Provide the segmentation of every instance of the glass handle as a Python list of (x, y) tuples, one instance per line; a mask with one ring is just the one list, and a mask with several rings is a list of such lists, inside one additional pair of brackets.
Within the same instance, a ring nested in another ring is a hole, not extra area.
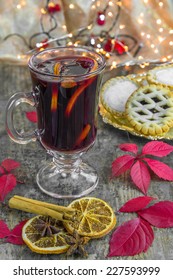
[(22, 103), (26, 103), (32, 106), (32, 107), (36, 107), (36, 96), (34, 92), (30, 92), (26, 93), (18, 92), (19, 93), (15, 93), (9, 100), (7, 104), (6, 111), (6, 130), (9, 136), (13, 141), (18, 143), (21, 144), (26, 144), (32, 141), (36, 141), (37, 140), (36, 131), (33, 131), (29, 133), (24, 132), (20, 132), (17, 130), (16, 129), (14, 125), (14, 115), (15, 109), (18, 105)]

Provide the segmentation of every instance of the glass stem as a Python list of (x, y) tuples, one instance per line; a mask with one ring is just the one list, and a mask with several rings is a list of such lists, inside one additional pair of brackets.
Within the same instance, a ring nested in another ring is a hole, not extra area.
[(74, 172), (72, 171), (78, 172), (82, 161), (81, 156), (81, 154), (73, 155), (66, 155), (55, 154), (54, 152), (53, 158), (53, 162), (57, 167), (58, 170), (59, 168), (59, 172), (62, 173), (62, 172), (69, 173)]

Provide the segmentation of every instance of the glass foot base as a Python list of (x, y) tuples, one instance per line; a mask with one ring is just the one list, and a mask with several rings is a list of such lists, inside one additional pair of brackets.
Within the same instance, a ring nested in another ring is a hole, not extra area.
[(85, 163), (81, 162), (79, 166), (72, 170), (66, 170), (57, 165), (53, 162), (46, 162), (39, 171), (36, 178), (37, 183), (40, 189), (45, 193), (53, 197), (58, 198), (78, 198), (86, 195), (93, 191), (96, 187), (98, 183), (98, 176), (96, 171), (90, 166)]

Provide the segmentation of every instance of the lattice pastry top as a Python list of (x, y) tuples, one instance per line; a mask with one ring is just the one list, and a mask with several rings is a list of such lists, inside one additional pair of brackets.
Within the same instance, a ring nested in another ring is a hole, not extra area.
[(161, 86), (153, 85), (141, 87), (133, 93), (129, 98), (126, 104), (126, 111), (127, 117), (132, 126), (139, 132), (143, 133), (144, 135), (148, 135), (155, 136), (165, 134), (173, 125), (173, 93), (167, 88)]
[(135, 81), (128, 77), (115, 77), (117, 78), (112, 78), (107, 81), (103, 86), (101, 90), (100, 98), (101, 102), (108, 112), (109, 112), (118, 116), (122, 116), (125, 112), (125, 105), (128, 98), (138, 87), (139, 89), (139, 84)]
[(169, 64), (167, 65), (161, 66), (153, 68), (153, 69), (148, 71), (147, 75), (147, 79), (149, 83), (154, 84), (160, 84), (162, 85), (170, 88), (173, 89), (173, 64)]

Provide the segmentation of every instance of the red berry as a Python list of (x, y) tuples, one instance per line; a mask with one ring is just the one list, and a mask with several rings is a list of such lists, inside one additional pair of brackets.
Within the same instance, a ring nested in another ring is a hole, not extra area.
[(97, 22), (98, 26), (99, 24), (100, 26), (105, 24), (105, 14), (102, 12), (98, 12)]

